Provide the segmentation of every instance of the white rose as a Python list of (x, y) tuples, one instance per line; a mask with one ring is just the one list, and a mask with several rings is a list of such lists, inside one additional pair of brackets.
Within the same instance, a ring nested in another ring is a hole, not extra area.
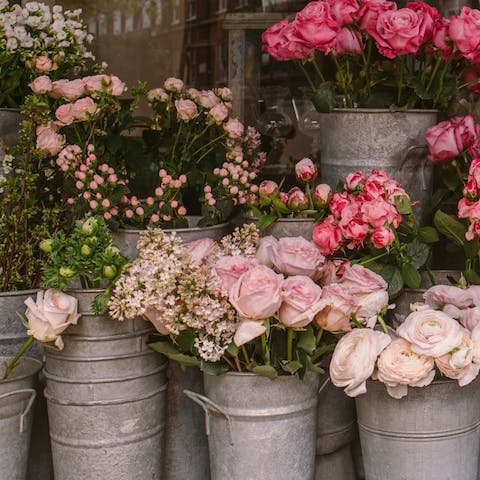
[(358, 309), (355, 313), (357, 320), (368, 327), (373, 328), (377, 321), (377, 317), (389, 304), (389, 297), (386, 290), (378, 290), (366, 295), (358, 296), (353, 295), (357, 301)]
[(418, 354), (412, 351), (411, 344), (402, 338), (396, 338), (386, 347), (380, 355), (377, 365), (378, 366), (377, 379), (386, 385), (388, 393), (393, 397), (399, 399), (406, 395), (408, 391), (408, 386), (417, 387), (427, 386), (433, 381), (435, 374), (433, 358)]
[(397, 334), (412, 343), (412, 350), (419, 354), (433, 357), (437, 357), (446, 354), (459, 346), (462, 342), (462, 328), (458, 322), (443, 312), (429, 309), (419, 310), (408, 315), (404, 323), (397, 328)]
[(346, 387), (344, 391), (348, 396), (353, 397), (366, 393), (366, 380), (373, 374), (376, 360), (378, 356), (387, 345), (391, 342), (391, 338), (387, 334), (367, 328), (360, 328), (353, 330), (342, 337), (335, 348), (330, 365), (330, 377), (333, 384), (338, 387)]
[(42, 342), (46, 342), (55, 341), (55, 345), (61, 350), (63, 347), (63, 342), (60, 335), (70, 324), (76, 324), (80, 316), (77, 312), (77, 299), (69, 295), (54, 289), (49, 289), (44, 292), (40, 290), (37, 294), (36, 302), (30, 297), (26, 299), (24, 303), (28, 307), (25, 313), (28, 323), (28, 329), (27, 333)]

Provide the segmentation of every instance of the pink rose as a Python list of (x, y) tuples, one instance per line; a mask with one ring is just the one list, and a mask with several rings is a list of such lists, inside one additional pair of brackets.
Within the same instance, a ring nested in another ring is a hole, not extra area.
[(441, 308), (448, 304), (453, 305), (460, 309), (464, 309), (473, 306), (473, 298), (470, 292), (466, 289), (450, 285), (435, 285), (428, 289), (423, 295), (426, 303), (432, 308)]
[(461, 54), (467, 59), (473, 63), (480, 63), (480, 11), (469, 7), (463, 7), (459, 16), (452, 16), (450, 20), (449, 33), (449, 37), (453, 40)]
[(378, 17), (375, 27), (368, 28), (368, 33), (373, 37), (380, 53), (386, 57), (392, 59), (400, 55), (413, 54), (417, 53), (423, 41), (425, 30), (424, 32), (423, 18), (422, 14), (407, 8), (403, 8), (398, 10), (391, 10), (381, 13)]
[(480, 68), (476, 67), (477, 68), (471, 68), (465, 71), (463, 79), (464, 83), (468, 84), (466, 88), (474, 94), (476, 95), (480, 95)]
[(432, 38), (432, 43), (435, 48), (443, 52), (445, 61), (450, 56), (453, 50), (453, 45), (451, 40), (449, 37), (449, 28), (450, 24), (448, 19), (443, 18), (439, 21), (437, 21), (434, 27)]
[(315, 225), (312, 235), (312, 239), (323, 255), (331, 255), (340, 247), (342, 240), (342, 236), (340, 228), (334, 225), (332, 217), (328, 217), (325, 221)]
[(340, 25), (351, 24), (355, 22), (358, 18), (360, 13), (360, 7), (357, 0), (326, 0), (330, 7), (330, 11), (331, 15)]
[(341, 26), (332, 16), (329, 4), (324, 1), (312, 1), (305, 7), (301, 11), (297, 13), (294, 22), (298, 36), (308, 44), (314, 47), (315, 49), (328, 54), (335, 43), (337, 33), (340, 31)]
[(168, 335), (171, 331), (166, 327), (166, 323), (164, 319), (163, 315), (161, 311), (155, 308), (151, 307), (147, 307), (144, 312), (142, 316), (145, 320), (150, 321), (155, 328), (160, 334), (164, 335)]
[(42, 94), (50, 92), (52, 89), (52, 82), (48, 76), (44, 75), (37, 77), (29, 84), (30, 89), (36, 94)]
[(340, 193), (334, 193), (331, 201), (329, 207), (331, 212), (334, 217), (339, 218), (341, 217), (342, 212), (345, 207), (351, 205), (356, 202), (356, 198), (352, 196), (345, 192)]
[(92, 93), (105, 90), (107, 86), (110, 82), (110, 76), (103, 74), (98, 74), (100, 75), (88, 76), (83, 78), (84, 87), (88, 93)]
[(303, 275), (315, 279), (318, 275), (323, 265), (325, 259), (315, 244), (300, 236), (296, 237), (288, 237), (280, 238), (277, 244), (272, 247), (272, 258), (275, 269), (279, 272), (288, 276), (295, 275)]
[(220, 100), (214, 92), (210, 90), (204, 90), (202, 91), (201, 91), (196, 99), (196, 102), (200, 104), (203, 107), (207, 109), (211, 109), (216, 105), (220, 103)]
[(324, 286), (339, 282), (340, 280), (341, 274), (344, 268), (344, 261), (340, 259), (334, 259), (332, 260), (326, 260), (323, 266), (321, 278), (319, 280), (320, 285)]
[(260, 183), (259, 188), (259, 195), (264, 198), (273, 197), (277, 196), (279, 193), (279, 187), (277, 183), (273, 181), (269, 180), (265, 180)]
[(212, 238), (204, 237), (184, 244), (185, 248), (194, 262), (201, 263), (205, 261), (208, 257), (214, 250), (215, 246), (215, 242)]
[(350, 192), (354, 192), (358, 190), (362, 190), (366, 179), (365, 175), (361, 171), (355, 172), (349, 174), (345, 177), (344, 188)]
[(279, 310), (279, 319), (281, 323), (288, 327), (299, 328), (304, 327), (311, 323), (321, 306), (320, 298), (323, 290), (309, 278), (305, 276), (291, 276), (284, 280), (282, 287), (282, 303)]
[(40, 134), (37, 134), (36, 147), (45, 153), (48, 153), (52, 155), (55, 155), (61, 151), (64, 145), (65, 141), (64, 136), (56, 133), (54, 129), (46, 127), (42, 130)]
[(307, 158), (303, 158), (295, 164), (295, 174), (298, 181), (304, 183), (310, 183), (314, 181), (318, 174), (318, 170), (316, 166), (311, 159)]
[(357, 303), (355, 298), (343, 289), (340, 284), (330, 284), (323, 288), (322, 293), (320, 307), (314, 319), (322, 329), (332, 332), (343, 332), (351, 330), (351, 317), (357, 307)]
[(412, 350), (419, 354), (434, 357), (438, 357), (447, 354), (459, 346), (462, 342), (462, 328), (458, 322), (443, 312), (429, 309), (424, 309), (410, 313), (405, 320), (397, 329), (397, 334), (409, 341), (412, 345)]
[(179, 118), (184, 121), (189, 121), (197, 117), (199, 114), (196, 104), (192, 100), (184, 99), (175, 100), (175, 106)]
[(37, 70), (45, 72), (49, 72), (57, 69), (58, 68), (57, 64), (47, 57), (45, 56), (40, 56), (34, 59), (35, 69)]
[(64, 125), (71, 125), (75, 120), (75, 116), (74, 112), (73, 105), (72, 103), (69, 103), (61, 105), (56, 109), (55, 114), (56, 118)]
[(230, 88), (226, 87), (222, 87), (214, 89), (215, 94), (223, 101), (226, 102), (231, 102), (233, 99), (233, 94)]
[(466, 198), (461, 198), (458, 203), (458, 217), (461, 218), (470, 218), (470, 216), (471, 212), (476, 210), (476, 207), (478, 202), (474, 202), (470, 201)]
[(52, 82), (52, 90), (49, 95), (55, 98), (62, 98), (68, 101), (73, 101), (85, 94), (85, 88), (84, 83), (82, 79), (76, 79), (71, 81), (67, 80), (60, 80)]
[(340, 32), (338, 33), (336, 43), (334, 47), (335, 55), (339, 55), (351, 53), (359, 55), (362, 47), (359, 43), (359, 39), (351, 29), (347, 28), (342, 28)]
[(378, 227), (372, 231), (370, 235), (370, 239), (372, 243), (375, 248), (380, 249), (385, 247), (393, 243), (395, 239), (394, 233), (390, 228), (386, 227)]
[(386, 385), (387, 391), (392, 397), (398, 399), (404, 397), (408, 392), (408, 386), (415, 387), (421, 387), (429, 385), (435, 377), (434, 362), (433, 358), (415, 353), (411, 348), (411, 344), (402, 338), (396, 338), (383, 350), (378, 359), (377, 366), (378, 366), (377, 379)]
[(224, 130), (227, 132), (228, 136), (232, 139), (239, 139), (243, 136), (244, 130), (244, 125), (238, 120), (233, 118), (229, 118), (227, 122), (223, 125)]
[(120, 80), (117, 76), (111, 76), (108, 83), (107, 92), (114, 96), (121, 96), (127, 89), (126, 84)]
[(309, 201), (306, 195), (301, 189), (297, 187), (293, 187), (288, 193), (288, 200), (287, 205), (289, 209), (295, 212), (299, 212), (307, 209), (309, 205)]
[(359, 29), (367, 31), (376, 27), (377, 21), (379, 15), (384, 12), (395, 10), (397, 9), (397, 4), (391, 1), (377, 0), (362, 0), (361, 5), (360, 16), (360, 20)]
[(172, 77), (168, 78), (164, 81), (164, 87), (166, 91), (171, 92), (181, 92), (184, 86), (184, 85), (183, 81), (177, 78)]
[(373, 374), (377, 358), (380, 354), (391, 342), (391, 338), (384, 333), (367, 328), (359, 328), (353, 330), (342, 337), (336, 346), (330, 364), (329, 371), (331, 380), (334, 385), (338, 387), (346, 387), (344, 391), (349, 397), (355, 397), (366, 392), (366, 380)]
[(239, 255), (235, 256), (230, 256), (220, 257), (214, 265), (214, 268), (216, 273), (220, 279), (225, 290), (230, 291), (230, 289), (240, 277), (242, 275), (257, 264), (253, 259), (244, 257)]
[(214, 120), (217, 125), (219, 125), (227, 118), (229, 114), (227, 109), (223, 103), (220, 103), (211, 108), (209, 112), (209, 116)]
[(250, 320), (242, 320), (238, 325), (235, 332), (233, 340), (234, 344), (239, 347), (262, 335), (262, 334), (266, 332), (266, 327), (261, 322)]
[(156, 88), (151, 90), (147, 93), (147, 98), (150, 103), (151, 103), (156, 100), (162, 102), (168, 102), (169, 98), (169, 96), (165, 91), (164, 89), (160, 88)]
[(86, 121), (91, 120), (97, 109), (97, 105), (91, 97), (85, 97), (78, 100), (73, 104), (72, 111), (73, 114), (76, 119), (82, 121)]
[(276, 273), (268, 267), (262, 265), (258, 265), (250, 269), (240, 276), (240, 277), (230, 290), (229, 297), (231, 303), (242, 319), (261, 320), (268, 318), (276, 313), (281, 303), (281, 288), (283, 280), (283, 276)]
[(353, 295), (362, 295), (371, 293), (380, 290), (385, 290), (389, 287), (385, 280), (381, 276), (369, 269), (358, 264), (353, 265), (346, 265), (340, 282), (343, 288), (349, 293)]
[(363, 203), (361, 207), (361, 212), (363, 220), (375, 228), (385, 226), (385, 224), (392, 225), (397, 228), (401, 222), (402, 218), (395, 206), (384, 200), (381, 196), (371, 201)]
[(408, 9), (412, 10), (421, 16), (422, 20), (421, 32), (422, 36), (422, 43), (424, 43), (431, 39), (437, 22), (439, 21), (441, 17), (437, 9), (431, 6), (424, 2), (411, 2), (406, 5)]
[(278, 241), (275, 237), (271, 236), (268, 236), (260, 238), (257, 248), (256, 257), (257, 262), (270, 268), (274, 267), (273, 266), (273, 251), (278, 248)]
[(360, 219), (356, 218), (353, 218), (347, 222), (341, 222), (340, 226), (342, 234), (345, 238), (352, 241), (347, 244), (347, 248), (352, 249), (362, 243), (365, 238), (369, 228), (367, 223)]
[(329, 205), (332, 198), (332, 192), (331, 187), (327, 184), (319, 184), (315, 186), (312, 196), (313, 201), (315, 205), (318, 209), (322, 209), (327, 207)]

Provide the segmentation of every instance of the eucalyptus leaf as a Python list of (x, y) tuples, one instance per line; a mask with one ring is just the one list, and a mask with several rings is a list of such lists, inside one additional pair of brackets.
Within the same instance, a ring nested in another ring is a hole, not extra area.
[(278, 375), (278, 373), (274, 367), (270, 365), (256, 365), (252, 370), (252, 372), (258, 375), (267, 377), (271, 379), (275, 379)]

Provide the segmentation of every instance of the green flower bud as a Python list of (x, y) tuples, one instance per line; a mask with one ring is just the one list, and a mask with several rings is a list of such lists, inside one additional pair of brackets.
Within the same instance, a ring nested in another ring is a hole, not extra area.
[(87, 242), (91, 244), (95, 244), (97, 241), (98, 240), (96, 236), (92, 236), (87, 239)]
[(59, 272), (60, 275), (65, 278), (71, 278), (75, 276), (75, 271), (68, 267), (60, 267)]
[(88, 245), (84, 244), (82, 246), (80, 251), (82, 256), (87, 257), (91, 255), (92, 254), (92, 250)]
[(113, 265), (108, 265), (103, 268), (103, 274), (106, 279), (113, 279), (116, 275), (117, 271), (115, 266)]
[(40, 242), (39, 247), (44, 253), (51, 253), (52, 249), (53, 240), (51, 239), (45, 239)]
[(89, 218), (83, 223), (82, 228), (82, 232), (87, 235), (91, 235), (97, 225), (97, 221), (95, 218), (91, 217), (92, 218)]

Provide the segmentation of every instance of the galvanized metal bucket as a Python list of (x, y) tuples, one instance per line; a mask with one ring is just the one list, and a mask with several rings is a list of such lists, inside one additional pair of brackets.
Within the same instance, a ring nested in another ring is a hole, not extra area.
[(390, 397), (386, 391), (385, 386), (379, 382), (371, 381), (367, 383), (367, 393), (356, 398), (357, 415), (366, 476), (366, 480), (477, 480), (478, 461), (480, 450), (480, 378), (466, 386), (460, 388), (456, 382), (449, 380), (436, 381), (426, 387), (418, 388), (410, 388), (407, 396), (399, 400)]
[(293, 376), (278, 378), (274, 380), (248, 373), (236, 373), (230, 372), (220, 376), (204, 375), (205, 396), (192, 392), (185, 392), (192, 400), (201, 405), (205, 412), (210, 458), (211, 480), (238, 480), (253, 479), (272, 480), (314, 480), (317, 413), (319, 375), (310, 372), (303, 381)]
[(65, 346), (61, 352), (48, 351), (44, 373), (47, 379), (47, 387), (45, 393), (48, 403), (55, 480), (71, 480), (73, 471), (76, 480), (110, 480), (142, 478), (156, 480), (161, 478), (167, 386), (165, 358), (147, 347), (146, 342), (151, 329), (148, 323), (140, 319), (129, 322), (118, 322), (105, 315), (94, 315), (90, 310), (91, 301), (101, 290), (70, 291), (79, 299), (79, 311), (82, 315), (77, 326), (70, 326), (63, 335)]
[(342, 389), (335, 387), (328, 378), (320, 388), (318, 406), (317, 438), (315, 480), (355, 480), (356, 476), (351, 449), (351, 443), (355, 437), (355, 408), (353, 399), (345, 395)]
[[(278, 239), (285, 237), (292, 237), (301, 236), (308, 240), (312, 241), (312, 234), (316, 221), (314, 218), (279, 218), (274, 222), (260, 232), (260, 236), (267, 236), (271, 235)], [(245, 223), (254, 223), (258, 222), (258, 217), (246, 217)]]
[(383, 109), (334, 109), (330, 114), (319, 114), (321, 142), (321, 167), (322, 181), (334, 188), (349, 172), (362, 171), (369, 174), (372, 169), (385, 171), (401, 183), (412, 199), (420, 201), (419, 205), (415, 206), (414, 211), (421, 224), (427, 223), (429, 213), (428, 205), (433, 185), (433, 165), (426, 159), (427, 151), (424, 135), (425, 131), (437, 122), (437, 110), (411, 110), (407, 112), (393, 112)]
[[(8, 379), (0, 381), (0, 474), (2, 479), (9, 480), (26, 480), (33, 416), (33, 406), (36, 395), (35, 387), (37, 374), (41, 367), (41, 363), (34, 358), (23, 357)], [(0, 378), (4, 378), (4, 363), (13, 357), (0, 357)]]

